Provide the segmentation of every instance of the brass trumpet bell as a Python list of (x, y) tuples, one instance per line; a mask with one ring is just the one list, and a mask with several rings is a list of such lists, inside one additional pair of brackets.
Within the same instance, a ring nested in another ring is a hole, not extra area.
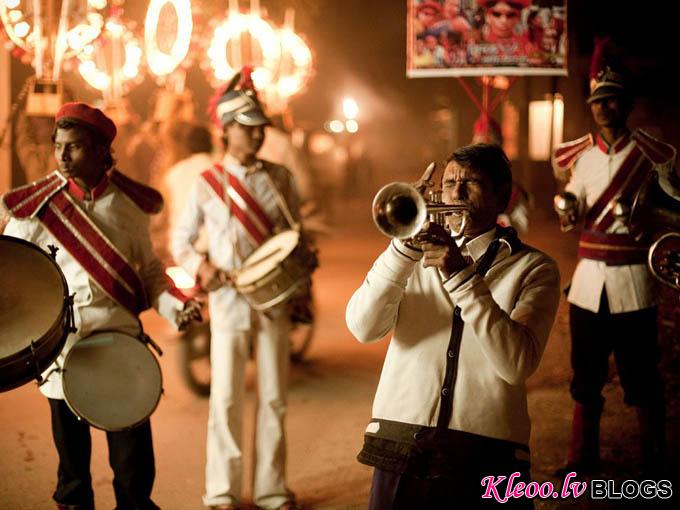
[(466, 207), (458, 205), (451, 205), (426, 201), (414, 185), (402, 182), (395, 182), (386, 185), (380, 189), (374, 198), (372, 208), (373, 219), (377, 227), (382, 233), (391, 238), (406, 239), (411, 238), (421, 231), (429, 215), (442, 214), (463, 214), (467, 211)]

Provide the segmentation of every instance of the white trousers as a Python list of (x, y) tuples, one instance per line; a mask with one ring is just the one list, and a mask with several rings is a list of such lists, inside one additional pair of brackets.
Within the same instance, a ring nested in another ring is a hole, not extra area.
[(253, 498), (256, 506), (267, 509), (274, 509), (293, 499), (293, 495), (286, 485), (286, 445), (284, 427), (284, 420), (287, 408), (287, 387), (289, 363), (289, 341), (290, 321), (287, 314), (278, 309), (271, 319), (258, 312), (251, 312), (251, 328), (247, 331), (233, 331), (219, 319), (219, 311), (211, 313), (211, 388), (207, 437), (206, 490), (203, 501), (206, 506), (225, 504), (237, 504), (241, 501), (242, 478), (242, 434), (243, 404), (245, 395), (245, 366), (248, 359), (250, 342), (255, 341), (258, 401), (256, 427)]

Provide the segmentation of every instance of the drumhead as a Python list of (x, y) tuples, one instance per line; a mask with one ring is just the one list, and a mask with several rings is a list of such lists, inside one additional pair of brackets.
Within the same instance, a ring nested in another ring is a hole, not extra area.
[(259, 280), (273, 270), (285, 259), (292, 253), (299, 241), (300, 233), (293, 230), (287, 230), (272, 237), (257, 249), (244, 261), (242, 269), (238, 271), (234, 281), (236, 288), (250, 285)]
[(0, 328), (2, 332), (0, 344), (0, 359), (8, 358), (29, 347), (32, 341), (40, 340), (61, 320), (67, 294), (66, 283), (58, 266), (52, 258), (35, 245), (22, 240), (7, 236), (0, 236), (0, 318)]
[(139, 424), (148, 418), (156, 408), (162, 391), (162, 377), (159, 365), (155, 357), (141, 341), (125, 334), (116, 332), (101, 332), (77, 342), (66, 357), (62, 378), (65, 400), (74, 413), (96, 428), (111, 431), (127, 429)]

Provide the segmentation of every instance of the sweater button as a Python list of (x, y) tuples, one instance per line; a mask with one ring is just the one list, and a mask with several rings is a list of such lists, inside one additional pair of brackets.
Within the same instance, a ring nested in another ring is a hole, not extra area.
[(443, 388), (441, 392), (442, 395), (444, 396), (448, 396), (449, 392), (448, 388)]
[(423, 437), (423, 433), (422, 431), (418, 431), (413, 434), (413, 436), (414, 440), (418, 441), (419, 440)]
[(449, 350), (447, 351), (447, 355), (449, 358), (453, 358), (454, 356), (455, 355), (453, 350)]

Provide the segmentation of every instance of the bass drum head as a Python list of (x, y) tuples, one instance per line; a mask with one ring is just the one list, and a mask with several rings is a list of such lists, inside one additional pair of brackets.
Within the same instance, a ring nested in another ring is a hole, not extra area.
[[(0, 359), (10, 358), (26, 348), (30, 348), (31, 341), (38, 341), (47, 335), (62, 319), (67, 295), (66, 284), (61, 272), (57, 265), (47, 254), (31, 243), (7, 236), (0, 236), (0, 289), (0, 331), (2, 331), (0, 343)], [(45, 366), (53, 363), (51, 359)]]
[(261, 279), (273, 270), (292, 253), (299, 241), (300, 233), (293, 230), (287, 230), (274, 236), (269, 239), (252, 253), (243, 263), (243, 268), (238, 271), (234, 281), (236, 288), (245, 287), (253, 284)]
[(62, 378), (65, 400), (74, 413), (96, 428), (108, 431), (117, 431), (131, 428), (145, 421), (153, 412), (157, 406), (162, 392), (162, 377), (159, 365), (155, 357), (143, 343), (136, 338), (117, 332), (101, 332), (77, 342), (66, 357)]

